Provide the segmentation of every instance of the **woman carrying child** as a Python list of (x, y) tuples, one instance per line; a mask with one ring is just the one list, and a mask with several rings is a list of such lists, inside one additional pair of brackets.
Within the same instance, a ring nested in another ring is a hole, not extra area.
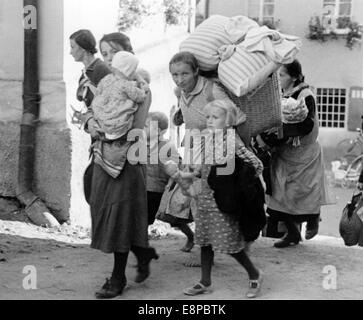
[[(125, 158), (118, 176), (112, 176), (101, 164), (94, 163), (92, 170), (92, 184), (89, 202), (91, 210), (92, 226), (92, 238), (91, 247), (100, 250), (105, 253), (114, 253), (114, 264), (111, 277), (107, 279), (101, 289), (96, 292), (96, 298), (103, 299), (112, 298), (122, 294), (127, 282), (125, 271), (130, 250), (137, 256), (138, 266), (135, 282), (142, 282), (150, 275), (149, 265), (152, 259), (157, 259), (158, 256), (153, 248), (149, 247), (148, 238), (146, 178), (145, 165), (138, 163), (132, 164)], [(93, 112), (90, 112), (86, 124), (88, 130), (94, 138), (99, 137), (100, 126), (93, 117)], [(117, 144), (117, 148), (127, 152), (129, 145), (123, 135), (120, 139), (115, 140), (103, 141), (106, 148), (110, 149)], [(144, 128), (146, 116), (141, 121), (136, 110), (131, 128)], [(128, 124), (133, 117), (130, 117)], [(130, 47), (125, 46), (125, 50)]]
[[(224, 213), (216, 205), (212, 190), (208, 184), (208, 173), (211, 167), (202, 163), (201, 170), (201, 192), (197, 199), (198, 209), (195, 218), (196, 227), (195, 234), (195, 243), (201, 246), (201, 279), (198, 283), (183, 292), (188, 295), (196, 295), (205, 293), (211, 290), (211, 269), (213, 264), (214, 250), (230, 254), (247, 270), (250, 280), (250, 285), (247, 297), (255, 297), (261, 289), (262, 273), (253, 265), (244, 249), (245, 243), (238, 219)], [(237, 118), (242, 122), (244, 117), (243, 113), (235, 107), (223, 90), (210, 80), (198, 75), (198, 63), (195, 57), (187, 52), (180, 52), (173, 57), (169, 64), (169, 69), (176, 84), (180, 90), (179, 99), (179, 105), (180, 109), (174, 118), (175, 125), (180, 125), (184, 120), (186, 130), (197, 129), (203, 132), (207, 127), (207, 116), (210, 122), (209, 128), (220, 128), (224, 130), (229, 126), (238, 125)], [(238, 146), (236, 150), (244, 160), (255, 168), (257, 177), (262, 171), (262, 164), (256, 156), (245, 147), (241, 139), (237, 138)], [(207, 105), (212, 100), (218, 100), (217, 105)], [(226, 109), (235, 111), (227, 113), (235, 116), (226, 115)], [(203, 144), (199, 154), (203, 155), (204, 149)], [(225, 118), (232, 118), (231, 122), (227, 123)], [(213, 114), (206, 113), (209, 109)], [(263, 206), (263, 199), (259, 206)]]

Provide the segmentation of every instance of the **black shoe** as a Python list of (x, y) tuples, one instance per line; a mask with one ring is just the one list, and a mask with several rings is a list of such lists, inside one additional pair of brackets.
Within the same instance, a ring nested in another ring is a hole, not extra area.
[(319, 228), (320, 217), (317, 218), (313, 220), (308, 221), (306, 225), (305, 238), (306, 240), (310, 240), (311, 239), (318, 234)]
[(149, 277), (150, 273), (150, 266), (149, 266), (152, 259), (158, 260), (159, 256), (156, 252), (155, 249), (150, 247), (151, 248), (146, 249), (145, 253), (143, 253), (143, 255), (139, 257), (139, 260), (137, 274), (134, 281), (137, 283), (140, 283), (144, 281)]
[(99, 299), (110, 299), (122, 294), (123, 290), (126, 285), (126, 279), (122, 280), (117, 280), (112, 278), (110, 279), (106, 279), (105, 283), (100, 290), (95, 293), (96, 298)]
[(295, 235), (293, 236), (287, 233), (281, 240), (274, 243), (274, 247), (279, 248), (283, 248), (288, 247), (295, 244), (295, 245), (299, 243), (301, 239), (300, 235)]

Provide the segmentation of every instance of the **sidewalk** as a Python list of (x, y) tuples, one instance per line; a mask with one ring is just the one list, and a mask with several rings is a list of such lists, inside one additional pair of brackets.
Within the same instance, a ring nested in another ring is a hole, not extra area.
[[(73, 300), (84, 299), (94, 299), (94, 293), (110, 274), (113, 264), (112, 255), (107, 255), (89, 248), (89, 239), (87, 233), (81, 230), (66, 229), (59, 231), (39, 228), (32, 225), (18, 222), (0, 221), (0, 255), (0, 299), (10, 300), (17, 299), (69, 299)], [(363, 299), (363, 278), (362, 274), (363, 256), (363, 247), (345, 247), (341, 239), (322, 236), (318, 236), (312, 240), (303, 242), (297, 246), (284, 249), (277, 249), (272, 247), (274, 240), (267, 238), (259, 238), (252, 248), (251, 257), (258, 267), (263, 270), (265, 277), (260, 299), (272, 300), (281, 299), (295, 300), (348, 299)], [(131, 253), (127, 270), (128, 286), (123, 295), (116, 299), (137, 300), (236, 300), (243, 299), (248, 283), (247, 275), (230, 256), (222, 254), (216, 254), (213, 272), (214, 290), (211, 294), (194, 297), (183, 296), (182, 289), (199, 280), (200, 268), (185, 268), (182, 263), (189, 255), (178, 250), (184, 244), (184, 239), (175, 233), (162, 239), (151, 241), (151, 245), (155, 247), (160, 255), (160, 259), (151, 263), (151, 277), (141, 284), (137, 284), (132, 281), (136, 271), (132, 266), (136, 261)], [(37, 272), (37, 290), (25, 290), (22, 285), (24, 277), (23, 268), (30, 265), (35, 267)], [(336, 270), (336, 289), (324, 289), (324, 283), (334, 287), (334, 274)]]

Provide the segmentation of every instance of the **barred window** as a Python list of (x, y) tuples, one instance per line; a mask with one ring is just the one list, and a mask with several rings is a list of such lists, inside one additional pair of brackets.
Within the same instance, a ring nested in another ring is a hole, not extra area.
[(324, 0), (323, 5), (323, 11), (322, 22), (325, 27), (331, 27), (334, 29), (343, 29), (348, 27), (352, 13), (352, 0)]
[(319, 118), (319, 123), (320, 127), (335, 128), (345, 128), (347, 107), (347, 94), (346, 89), (336, 88), (317, 88), (316, 92), (317, 102), (317, 107)]
[(327, 14), (338, 17), (350, 17), (351, 15), (352, 4), (352, 0), (324, 0), (323, 3), (323, 9), (325, 14)]

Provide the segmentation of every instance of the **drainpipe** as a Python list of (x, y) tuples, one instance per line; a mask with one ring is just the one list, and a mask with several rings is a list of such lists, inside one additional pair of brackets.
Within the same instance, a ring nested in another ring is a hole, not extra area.
[(49, 210), (39, 197), (32, 192), (34, 173), (35, 145), (35, 140), (36, 126), (39, 121), (39, 113), (40, 99), (39, 88), (38, 65), (38, 39), (37, 24), (38, 18), (37, 14), (38, 10), (38, 0), (23, 0), (24, 8), (31, 6), (36, 22), (34, 28), (30, 28), (24, 27), (24, 69), (23, 92), (23, 113), (20, 134), (18, 173), (17, 198), (25, 207), (25, 211), (30, 220), (36, 225), (52, 227), (59, 226), (58, 221), (49, 212)]

